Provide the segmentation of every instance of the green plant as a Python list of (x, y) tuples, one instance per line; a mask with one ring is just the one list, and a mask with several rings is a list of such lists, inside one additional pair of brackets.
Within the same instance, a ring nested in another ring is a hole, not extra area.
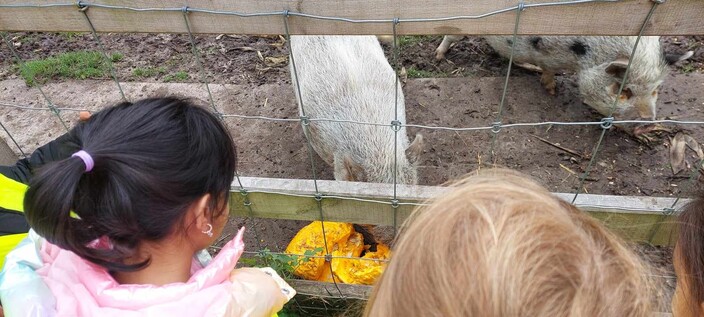
[(186, 81), (189, 77), (188, 73), (184, 71), (178, 71), (178, 72), (166, 75), (163, 79), (164, 82), (181, 82)]
[(681, 71), (686, 74), (689, 73), (694, 72), (695, 68), (692, 64), (686, 64), (682, 66), (681, 67)]
[(143, 68), (139, 67), (134, 69), (132, 73), (134, 75), (133, 76), (142, 78), (151, 77), (158, 75), (160, 75), (166, 73), (166, 68), (164, 67), (156, 67), (158, 68), (150, 67), (145, 67)]
[(295, 269), (300, 265), (310, 261), (312, 257), (323, 252), (323, 248), (317, 248), (305, 251), (303, 255), (299, 255), (276, 253), (271, 252), (270, 250), (265, 248), (257, 253), (254, 258), (243, 258), (239, 261), (247, 266), (255, 267), (263, 265), (270, 267), (275, 270), (278, 274), (284, 278), (293, 278)]
[(438, 72), (433, 72), (424, 70), (420, 70), (413, 67), (411, 67), (407, 69), (407, 74), (408, 78), (429, 78), (442, 77), (446, 77), (448, 76), (444, 73)]
[(277, 312), (277, 316), (280, 317), (299, 317), (300, 315), (294, 309), (290, 307), (293, 304), (290, 302), (288, 302), (281, 311)]
[(124, 57), (125, 56), (121, 53), (117, 52), (110, 55), (110, 59), (112, 62), (116, 62), (121, 61)]
[[(25, 81), (27, 85), (32, 86), (39, 82), (43, 83), (50, 79), (59, 78), (79, 79), (100, 78), (106, 77), (109, 73), (110, 67), (101, 53), (93, 51), (80, 51), (76, 52), (68, 52), (44, 59), (29, 61), (19, 66), (20, 75)], [(114, 61), (118, 61), (124, 56), (119, 53), (115, 53), (110, 57)]]
[(424, 40), (425, 36), (399, 36), (397, 39), (397, 43), (399, 47), (405, 47), (413, 45), (420, 43)]
[(58, 33), (58, 35), (69, 41), (71, 41), (77, 38), (82, 33), (74, 32), (62, 32)]

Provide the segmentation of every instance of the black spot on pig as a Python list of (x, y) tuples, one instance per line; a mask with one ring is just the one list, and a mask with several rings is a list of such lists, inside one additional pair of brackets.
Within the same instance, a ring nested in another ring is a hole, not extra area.
[(581, 56), (586, 55), (589, 49), (589, 46), (578, 40), (577, 40), (570, 46), (570, 50), (576, 54), (576, 55)]
[(542, 37), (531, 37), (529, 40), (531, 44), (535, 50), (541, 50)]

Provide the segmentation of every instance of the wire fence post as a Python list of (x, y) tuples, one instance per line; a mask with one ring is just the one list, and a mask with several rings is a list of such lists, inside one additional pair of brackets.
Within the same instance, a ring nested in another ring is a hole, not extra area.
[[(648, 243), (652, 243), (655, 236), (661, 227), (666, 218), (678, 212), (675, 208), (680, 201), (682, 196), (683, 190), (681, 189), (676, 198), (670, 207), (663, 208), (662, 212), (663, 212), (656, 222), (655, 226), (651, 230), (648, 236)], [(690, 188), (695, 187), (698, 177), (696, 176), (700, 173), (700, 169), (704, 167), (704, 160), (699, 160), (692, 167), (686, 186)]]
[(189, 37), (191, 45), (192, 54), (193, 54), (198, 68), (202, 83), (204, 84), (208, 94), (209, 102), (213, 110), (217, 116), (221, 119), (223, 119), (222, 113), (218, 111), (215, 105), (213, 96), (212, 95), (206, 73), (199, 51), (198, 51), (194, 36), (191, 29), (191, 24), (188, 16), (189, 12), (189, 8), (185, 5), (182, 9), (182, 13)]
[(317, 180), (317, 172), (314, 157), (314, 151), (312, 144), (309, 126), (312, 123), (306, 115), (302, 94), (301, 93), (300, 82), (295, 61), (295, 55), (291, 43), (291, 38), (288, 21), (290, 12), (286, 9), (283, 13), (283, 20), (284, 24), (286, 41), (289, 51), (292, 74), (298, 99), (300, 115), (300, 119), (306, 140), (308, 156), (311, 164), (313, 178), (315, 191), (315, 200), (320, 215), (321, 229), (323, 238), (325, 255), (325, 261), (330, 263), (330, 273), (334, 284), (341, 298), (345, 297), (338, 285), (337, 280), (332, 269), (332, 258), (331, 249), (327, 241), (326, 233), (324, 224), (325, 220), (322, 205), (323, 195), (320, 193)]
[(516, 8), (516, 15), (511, 45), (510, 55), (506, 74), (502, 91), (502, 94), (496, 118), (492, 125), (492, 130), (491, 128), (492, 135), (489, 155), (491, 164), (496, 164), (495, 152), (498, 135), (502, 128), (502, 118), (508, 87), (513, 61), (516, 43), (518, 39), (517, 35), (520, 22), (521, 12), (526, 9), (523, 0), (521, 0)]
[(402, 124), (398, 119), (398, 115), (399, 93), (400, 89), (399, 82), (399, 55), (400, 55), (398, 42), (397, 27), (400, 22), (399, 18), (395, 17), (392, 21), (393, 43), (393, 59), (395, 80), (394, 81), (394, 119), (391, 123), (391, 127), (394, 134), (394, 148), (393, 191), (392, 205), (393, 215), (393, 236), (395, 237), (398, 229), (397, 218), (399, 202), (397, 197), (398, 157), (398, 136)]
[(96, 41), (106, 63), (107, 63), (110, 70), (111, 76), (117, 87), (121, 96), (124, 101), (128, 101), (124, 93), (116, 73), (112, 57), (107, 54), (107, 50), (105, 49), (101, 40), (91, 20), (87, 13), (89, 7), (83, 4), (83, 2), (79, 0), (77, 3), (79, 10), (85, 18), (95, 40)]

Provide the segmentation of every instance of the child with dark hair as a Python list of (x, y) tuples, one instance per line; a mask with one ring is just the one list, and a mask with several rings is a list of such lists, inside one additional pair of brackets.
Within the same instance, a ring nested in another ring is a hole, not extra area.
[(673, 257), (675, 272), (677, 279), (677, 286), (672, 301), (672, 312), (674, 317), (704, 316), (704, 192), (688, 203), (682, 210), (678, 218), (679, 228), (677, 241)]
[(71, 132), (69, 132), (36, 149), (29, 157), (17, 161), (14, 165), (0, 166), (0, 269), (3, 265), (6, 254), (16, 246), (20, 241), (26, 237), (29, 230), (29, 226), (23, 212), (23, 198), (28, 184), (34, 170), (46, 163), (66, 158), (79, 149), (74, 137)]
[(205, 267), (201, 250), (213, 243), (223, 230), (228, 218), (228, 196), (236, 165), (235, 146), (226, 128), (209, 112), (184, 100), (171, 98), (159, 98), (119, 104), (94, 114), (89, 121), (78, 125), (72, 132), (81, 148), (68, 158), (51, 163), (37, 170), (25, 195), (24, 208), (29, 224), (38, 235), (32, 233), (9, 255), (0, 279), (0, 298), (8, 315), (112, 316), (137, 315), (221, 316), (272, 316), (296, 293), (270, 269), (233, 269), (244, 248), (242, 239), (243, 229)]

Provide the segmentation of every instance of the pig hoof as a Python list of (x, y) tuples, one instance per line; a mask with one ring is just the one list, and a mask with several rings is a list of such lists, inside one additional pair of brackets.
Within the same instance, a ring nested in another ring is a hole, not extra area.
[(435, 59), (437, 60), (441, 60), (445, 59), (445, 53), (440, 51), (436, 51), (436, 54)]

